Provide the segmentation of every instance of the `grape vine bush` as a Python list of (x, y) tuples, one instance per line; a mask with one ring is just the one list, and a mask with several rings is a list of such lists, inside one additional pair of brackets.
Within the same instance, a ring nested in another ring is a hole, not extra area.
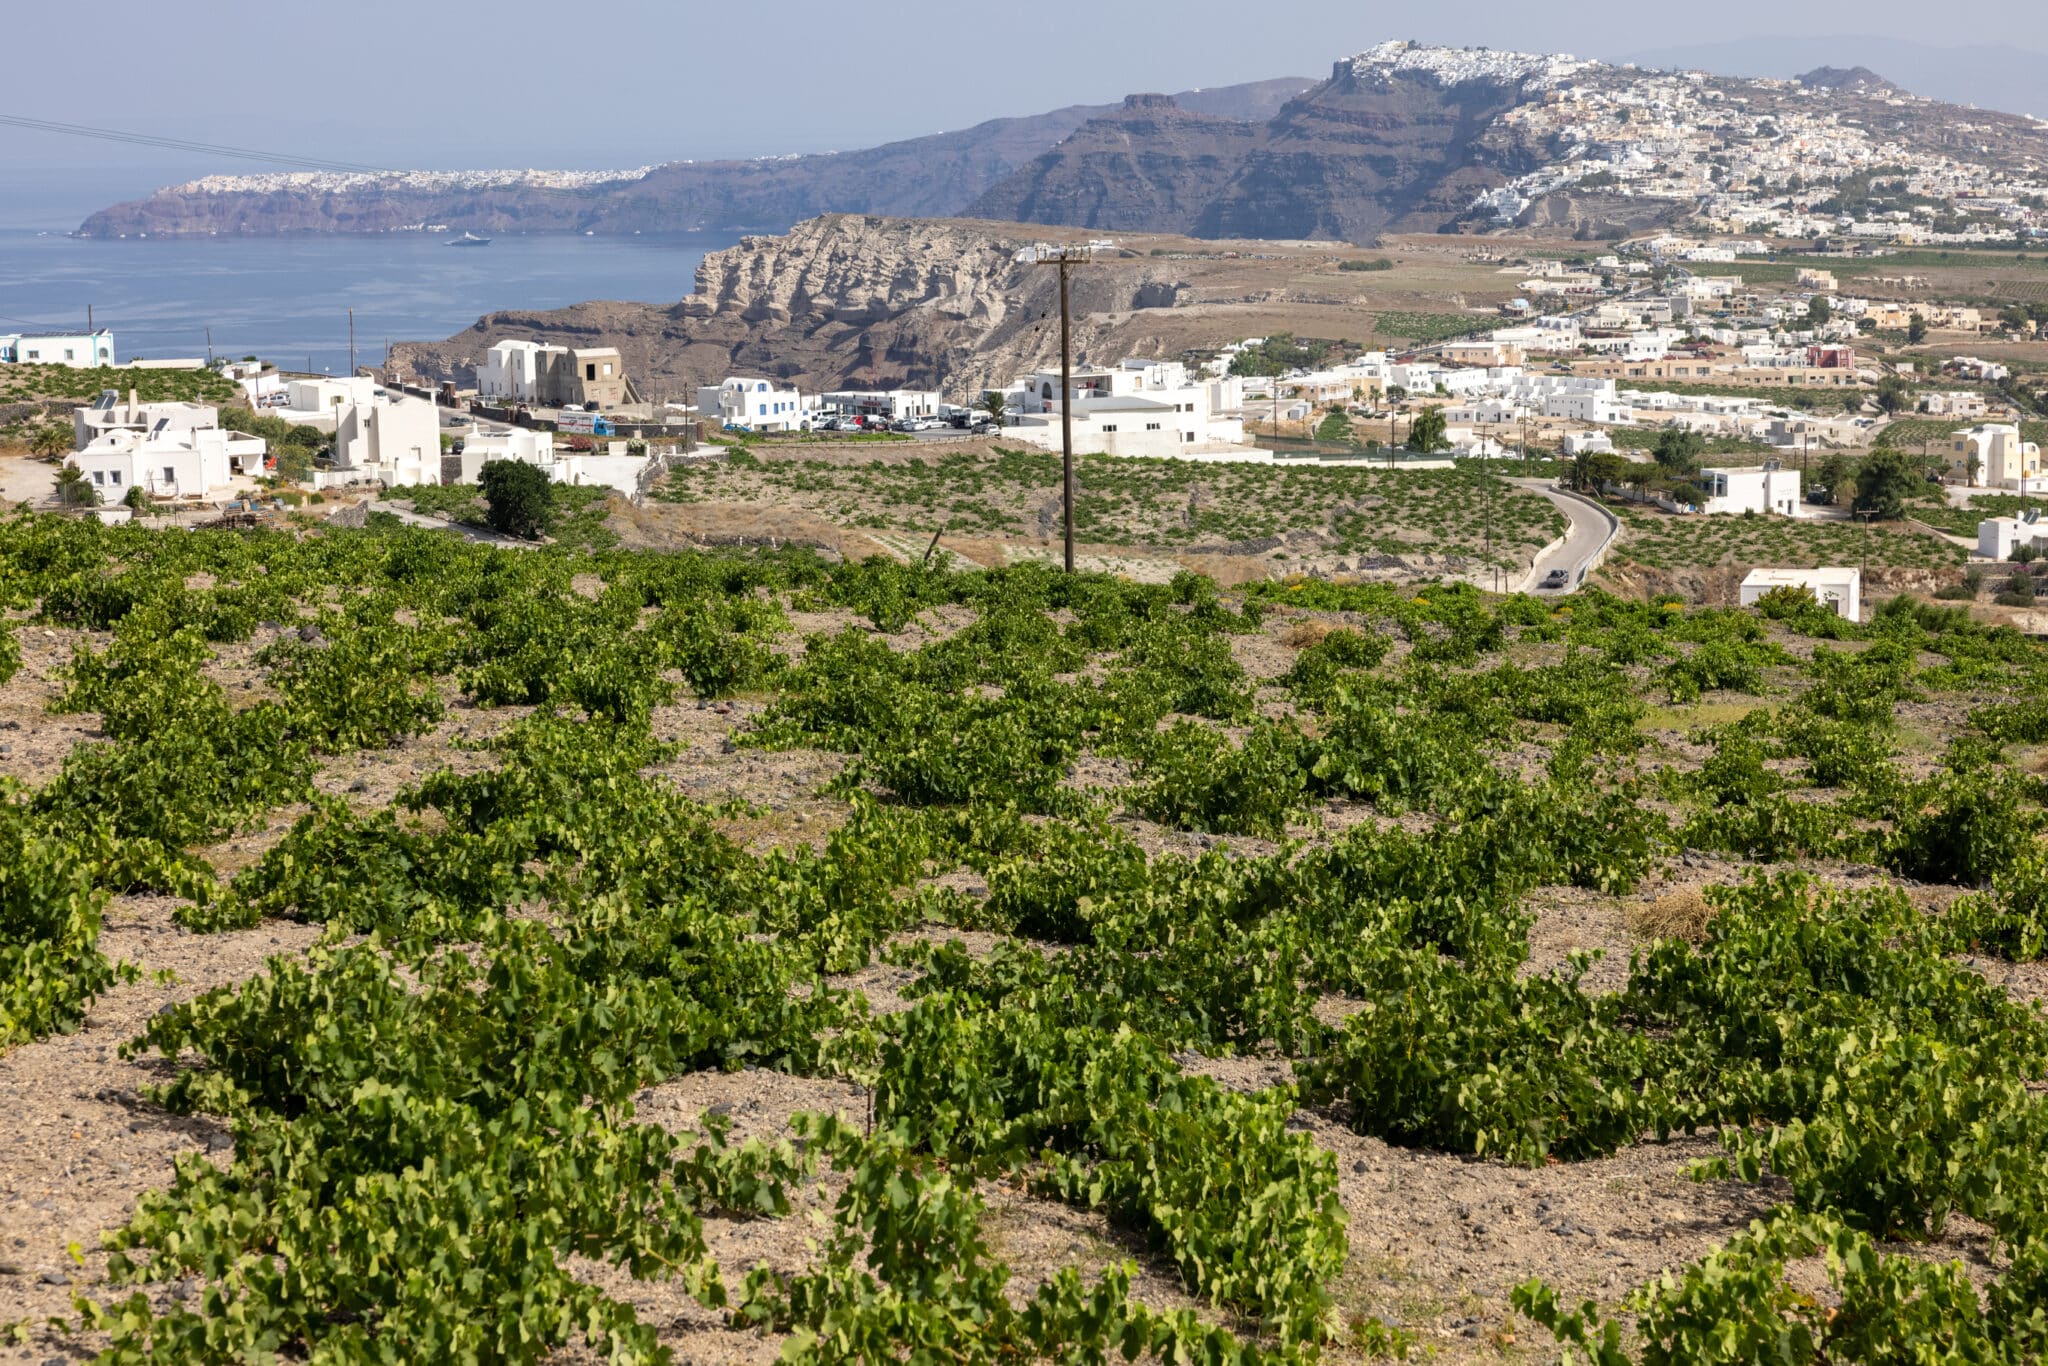
[[(1415, 1345), (1345, 1304), (1346, 1229), (1335, 1161), (1294, 1118), (1306, 1106), (1388, 1143), (1534, 1167), (1710, 1128), (1724, 1148), (1699, 1176), (1784, 1183), (1781, 1209), (1706, 1259), (1604, 1306), (1525, 1284), (1519, 1309), (1596, 1361), (2037, 1360), (2048, 1345), (2048, 1025), (1960, 961), (2048, 954), (2040, 785), (2010, 748), (2039, 742), (2048, 655), (2023, 638), (1904, 600), (1857, 625), (1779, 598), (1752, 612), (1605, 596), (1493, 601), (1467, 587), (1267, 583), (1228, 596), (1193, 574), (1150, 586), (1026, 565), (966, 573), (808, 554), (504, 553), (401, 527), (304, 535), (158, 532), (20, 515), (0, 524), (0, 602), (74, 635), (54, 706), (97, 729), (41, 787), (0, 791), (0, 1048), (73, 1027), (126, 974), (98, 946), (108, 897), (145, 888), (174, 895), (185, 927), (218, 933), (288, 917), (330, 929), (319, 949), (157, 1013), (126, 1050), (162, 1059), (154, 1103), (231, 1126), (231, 1160), (190, 1158), (109, 1237), (113, 1291), (75, 1302), (115, 1363), (265, 1359), (540, 1361), (579, 1341), (619, 1362), (669, 1359), (657, 1329), (579, 1269), (671, 1283), (734, 1326), (779, 1333), (793, 1362), (1108, 1360), (1268, 1363)], [(1643, 942), (1619, 991), (1589, 990), (1590, 958), (1532, 971), (1530, 894), (1562, 885), (1625, 895), (1688, 848), (1753, 860), (1696, 936)], [(672, 781), (679, 709), (738, 700), (735, 764), (795, 749), (833, 755), (828, 834), (762, 849), (739, 832), (779, 813), (741, 798), (709, 803)], [(1202, 1306), (1168, 1312), (1135, 1298), (1130, 1264), (1013, 1286), (986, 1227), (988, 1182), (1103, 1213)], [(783, 1138), (736, 1143), (715, 1114), (679, 1134), (639, 1114), (643, 1090), (690, 1072), (748, 1067), (859, 1084), (870, 1116), (799, 1115)], [(469, 752), (374, 805), (315, 786), (330, 756), (435, 736)], [(707, 1221), (786, 1218), (830, 1198), (817, 1256), (805, 1269), (720, 1267)], [(2001, 1268), (1980, 1292), (1954, 1265), (1899, 1251), (1961, 1214), (1993, 1231)], [(1852, 859), (1956, 890), (1936, 915), (1896, 891), (1773, 864)], [(1304, 612), (1327, 622), (1271, 679), (1247, 671), (1242, 638)], [(1971, 725), (1932, 763), (1899, 719), (1925, 699), (1963, 694)], [(1190, 1067), (1189, 1054), (1285, 1057), (1290, 1083), (1239, 1092)], [(289, 817), (288, 830), (227, 880), (206, 853), (225, 834)], [(1652, 706), (1712, 700), (1742, 715), (1659, 740)], [(881, 1013), (844, 978), (880, 961), (904, 973), (904, 1009)], [(224, 689), (215, 654), (249, 642), (263, 693)], [(1827, 1303), (1794, 1287), (1787, 1264), (1817, 1256), (1833, 1285)], [(450, 735), (456, 715), (516, 708), (486, 739)], [(837, 628), (794, 639), (791, 613), (837, 613)], [(181, 1303), (148, 1292), (191, 1277), (204, 1289)], [(994, 932), (974, 954), (947, 930)], [(20, 657), (0, 630), (0, 677)]]

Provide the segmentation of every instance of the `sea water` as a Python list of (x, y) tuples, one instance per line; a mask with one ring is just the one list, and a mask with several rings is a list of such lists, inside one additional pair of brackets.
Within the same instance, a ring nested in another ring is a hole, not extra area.
[(489, 246), (450, 248), (451, 234), (413, 232), (385, 234), (82, 239), (55, 229), (0, 228), (0, 331), (83, 329), (88, 321), (113, 330), (118, 360), (205, 356), (210, 328), (214, 355), (256, 355), (289, 370), (348, 372), (350, 307), (359, 363), (381, 364), (387, 341), (445, 339), (492, 311), (549, 309), (594, 299), (670, 304), (693, 292), (695, 268), (706, 252), (734, 244), (736, 237), (720, 234), (586, 236), (495, 234)]

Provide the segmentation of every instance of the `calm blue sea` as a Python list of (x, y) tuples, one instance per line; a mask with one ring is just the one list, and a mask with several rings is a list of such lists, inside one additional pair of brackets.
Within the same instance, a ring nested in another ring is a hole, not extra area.
[(693, 291), (695, 268), (705, 252), (733, 244), (734, 238), (710, 234), (646, 236), (498, 236), (485, 248), (449, 248), (446, 236), (418, 234), (326, 237), (85, 240), (27, 229), (0, 229), (0, 330), (83, 328), (90, 304), (95, 324), (112, 328), (119, 359), (204, 356), (209, 326), (216, 355), (259, 355), (284, 367), (345, 372), (348, 364), (348, 308), (354, 307), (357, 356), (365, 364), (382, 362), (386, 340), (439, 340), (462, 330), (493, 309), (549, 309), (592, 299), (672, 303)]

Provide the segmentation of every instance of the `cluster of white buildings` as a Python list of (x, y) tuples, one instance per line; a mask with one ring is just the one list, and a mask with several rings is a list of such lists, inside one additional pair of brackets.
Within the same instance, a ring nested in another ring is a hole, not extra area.
[[(1970, 159), (1967, 135), (1954, 156), (1908, 140), (1898, 130), (1938, 117), (1934, 103), (1893, 89), (1862, 92), (1886, 107), (1865, 118), (1838, 94), (1787, 80), (1725, 78), (1696, 71), (1655, 71), (1543, 55), (1382, 44), (1349, 63), (1359, 77), (1387, 81), (1420, 73), (1447, 85), (1480, 78), (1518, 85), (1535, 97), (1499, 115), (1499, 124), (1531, 144), (1556, 149), (1543, 166), (1474, 198), (1470, 210), (1501, 223), (1514, 223), (1545, 196), (1562, 193), (1688, 204), (1720, 234), (1755, 234), (1735, 242), (1672, 244), (1668, 257), (1698, 264), (1724, 263), (1765, 250), (1764, 237), (1807, 238), (1840, 234), (1860, 241), (1941, 244), (2003, 243), (2048, 224), (2040, 205), (2048, 180), (2036, 167), (2005, 171)], [(1928, 201), (1890, 210), (1845, 212), (1833, 204), (1836, 183), (1854, 174), (1876, 171), (1903, 176), (1907, 193)], [(1551, 277), (1531, 283), (1532, 290), (1568, 293), (1592, 288), (1586, 277)], [(1941, 221), (1966, 214), (1963, 225)]]
[(1075, 447), (1120, 456), (1167, 458), (1229, 457), (1243, 455), (1243, 383), (1235, 378), (1197, 374), (1180, 362), (1128, 358), (1111, 367), (1083, 367), (1071, 370), (1071, 391), (1063, 394), (1059, 371), (1040, 371), (1021, 377), (1002, 392), (1008, 415), (1005, 435), (1053, 450), (1061, 446), (1063, 415), (1070, 417)]
[(260, 438), (222, 429), (216, 407), (188, 402), (139, 402), (132, 391), (125, 397), (107, 390), (91, 405), (74, 410), (74, 451), (68, 458), (106, 503), (120, 503), (136, 488), (152, 499), (207, 498), (229, 490), (237, 478), (262, 475), (268, 444)]

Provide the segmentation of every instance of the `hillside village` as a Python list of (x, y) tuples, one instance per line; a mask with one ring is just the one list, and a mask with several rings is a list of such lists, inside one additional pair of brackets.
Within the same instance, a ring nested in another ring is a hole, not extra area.
[[(1862, 67), (1747, 80), (1497, 49), (1381, 42), (1308, 79), (1126, 97), (848, 152), (597, 171), (383, 172), (255, 150), (298, 97), (343, 71), (406, 92), (387, 127), (518, 138), (501, 162), (589, 136), (638, 161), (625, 85), (533, 103), (467, 73), (543, 37), (556, 85), (638, 59), (663, 128), (722, 90), (718, 118), (848, 116), (845, 90), (917, 111), (1079, 55), (1126, 64), (1169, 23), (1236, 45), (1298, 16), (1098, 7), (1061, 32), (1007, 7), (959, 5), (965, 59), (883, 61), (882, 40), (930, 41), (900, 17), (793, 62), (802, 12), (564, 14), (516, 4), (458, 19), (465, 41), (278, 8), (229, 34), (147, 6), (122, 16), (130, 68), (192, 26), (236, 84), (237, 147), (166, 102), (161, 136), (0, 114), (13, 131), (319, 169), (201, 177), (62, 231), (0, 230), (0, 280), (31, 282), (0, 340), (0, 1366), (342, 1363), (497, 1366), (1752, 1366), (2044, 1366), (2048, 1338), (2048, 124), (1918, 99)], [(585, 240), (709, 221), (746, 228), (687, 246)], [(1613, 18), (1557, 11), (1544, 32), (1605, 42)], [(1742, 38), (1740, 19), (1709, 10), (1667, 22)], [(1358, 20), (1333, 0), (1306, 42)]]

